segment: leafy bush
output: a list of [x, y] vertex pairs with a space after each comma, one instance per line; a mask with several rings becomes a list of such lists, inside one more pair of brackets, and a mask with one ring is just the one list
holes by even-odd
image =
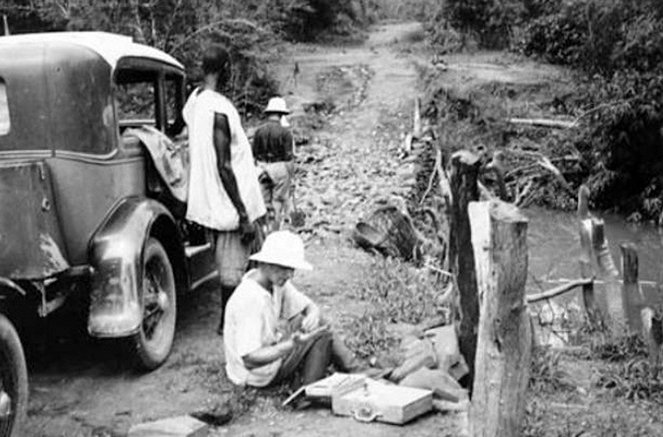
[[506, 48], [509, 44], [513, 29], [517, 25], [524, 19], [528, 11], [527, 7], [529, 2], [520, 0], [445, 0], [437, 10], [433, 17], [433, 24], [429, 26], [435, 39], [440, 39], [437, 35], [439, 29], [450, 27], [458, 30], [467, 37], [476, 39], [481, 47], [488, 48]]
[[[592, 193], [592, 200], [596, 208], [611, 208], [630, 215], [634, 219], [652, 219], [663, 223], [663, 155], [661, 128], [663, 124], [663, 2], [651, 0], [553, 0], [446, 0], [428, 27], [434, 42], [442, 44], [445, 51], [466, 47], [468, 35], [484, 47], [510, 47], [528, 55], [533, 55], [552, 63], [574, 67], [582, 73], [577, 94], [583, 96], [578, 106], [570, 112], [580, 117], [581, 124], [573, 141], [582, 157], [583, 180], [576, 181], [587, 183]], [[460, 42], [449, 29], [454, 29], [461, 33]]]
[[363, 5], [364, 16], [369, 20], [374, 21], [388, 19], [396, 19], [400, 20], [411, 19], [421, 21], [429, 20], [431, 12], [437, 9], [444, 0], [363, 0], [359, 3]]

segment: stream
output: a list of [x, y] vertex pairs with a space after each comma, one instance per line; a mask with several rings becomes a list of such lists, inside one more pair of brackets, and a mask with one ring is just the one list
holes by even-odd
[[[578, 260], [581, 252], [575, 213], [534, 208], [524, 211], [529, 219], [528, 232], [529, 267], [527, 287], [528, 293], [536, 293], [550, 289], [565, 282], [580, 277]], [[606, 234], [615, 264], [621, 272], [621, 255], [619, 245], [625, 242], [630, 242], [636, 245], [639, 262], [639, 277], [643, 294], [647, 303], [654, 304], [661, 303], [661, 294], [658, 289], [663, 277], [661, 270], [663, 263], [663, 230], [652, 224], [637, 224], [627, 223], [623, 217], [607, 214], [594, 214], [604, 220]], [[581, 291], [577, 289], [552, 300], [557, 303], [570, 306], [577, 309], [582, 308]], [[605, 289], [599, 282], [594, 289], [601, 292]], [[613, 295], [606, 299], [616, 299]]]

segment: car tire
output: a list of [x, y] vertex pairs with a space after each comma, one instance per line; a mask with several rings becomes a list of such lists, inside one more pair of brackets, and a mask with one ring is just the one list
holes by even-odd
[[0, 314], [0, 405], [4, 409], [7, 401], [9, 407], [8, 414], [0, 418], [0, 437], [20, 436], [22, 425], [25, 419], [28, 399], [28, 383], [26, 363], [22, 346], [18, 335], [13, 325], [4, 315]]
[[130, 344], [134, 360], [139, 368], [150, 370], [157, 368], [166, 360], [171, 350], [175, 332], [176, 318], [176, 285], [172, 266], [167, 253], [162, 245], [157, 239], [150, 237], [145, 244], [142, 260], [142, 275], [139, 286], [138, 295], [143, 316], [139, 331], [131, 337]]

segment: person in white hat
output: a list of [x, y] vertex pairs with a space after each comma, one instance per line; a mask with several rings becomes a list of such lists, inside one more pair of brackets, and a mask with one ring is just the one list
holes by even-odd
[[226, 364], [226, 374], [235, 385], [262, 387], [285, 380], [298, 373], [301, 379], [297, 383], [308, 384], [324, 377], [329, 364], [333, 363], [342, 371], [352, 371], [359, 368], [356, 359], [339, 338], [332, 333], [322, 320], [318, 306], [309, 298], [294, 287], [291, 280], [296, 269], [312, 269], [304, 256], [304, 245], [300, 237], [289, 231], [277, 231], [268, 235], [260, 251], [250, 257], [258, 266], [246, 273], [240, 284], [230, 298], [226, 308], [224, 331], [224, 345]]
[[294, 140], [285, 116], [290, 113], [284, 99], [280, 97], [272, 97], [264, 111], [268, 119], [256, 131], [253, 138], [252, 150], [258, 166], [261, 170], [260, 180], [263, 197], [268, 210], [272, 230], [279, 230], [290, 206], [290, 195], [292, 188], [292, 180], [294, 173]]

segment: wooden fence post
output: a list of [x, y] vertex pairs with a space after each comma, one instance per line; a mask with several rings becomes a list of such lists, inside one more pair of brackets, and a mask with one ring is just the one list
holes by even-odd
[[470, 378], [470, 384], [473, 379], [477, 340], [477, 329], [479, 318], [479, 303], [476, 278], [474, 257], [471, 240], [471, 233], [468, 206], [470, 202], [478, 200], [479, 192], [477, 183], [480, 164], [478, 157], [467, 151], [458, 151], [451, 156], [451, 170], [450, 181], [452, 196], [452, 204], [450, 222], [449, 249], [449, 257], [451, 270], [456, 276], [459, 290], [461, 319], [459, 330], [459, 348], [468, 365]]
[[525, 296], [525, 287], [527, 276], [527, 219], [514, 205], [495, 200], [487, 202], [471, 202], [469, 210], [475, 252], [481, 307], [473, 393], [470, 411], [470, 437], [508, 437], [520, 435], [525, 409], [525, 394], [530, 375], [532, 334]]
[[[591, 230], [592, 232], [591, 222], [590, 218], [579, 222], [579, 230], [581, 249], [581, 253], [579, 261], [580, 271], [581, 277], [587, 279], [594, 276], [593, 271], [592, 260], [593, 256]], [[603, 330], [606, 326], [603, 311], [597, 302], [593, 282], [582, 286], [582, 291], [583, 301], [590, 325], [595, 329]]]
[[[586, 219], [579, 222], [579, 229], [581, 248], [581, 253], [579, 261], [580, 271], [581, 277], [586, 279], [594, 276], [592, 261], [593, 257], [592, 242], [591, 231], [592, 233], [591, 219]], [[605, 320], [602, 308], [598, 304], [594, 290], [594, 285], [591, 283], [583, 286], [582, 290], [583, 301], [590, 325], [595, 329], [603, 330], [606, 326]]]
[[642, 322], [640, 316], [640, 311], [645, 304], [644, 297], [640, 288], [638, 280], [638, 257], [636, 248], [633, 243], [622, 243], [620, 246], [622, 261], [623, 282], [622, 293], [625, 306], [625, 312], [628, 319], [630, 328], [637, 332], [642, 331]]
[[660, 318], [658, 318], [653, 309], [646, 302], [638, 281], [638, 258], [636, 249], [634, 243], [625, 243], [620, 245], [622, 255], [623, 285], [624, 300], [626, 307], [626, 313], [633, 329], [641, 332], [644, 339], [648, 347], [648, 355], [650, 367], [650, 371], [653, 377], [657, 376], [661, 362], [661, 348], [663, 340], [663, 331]]

